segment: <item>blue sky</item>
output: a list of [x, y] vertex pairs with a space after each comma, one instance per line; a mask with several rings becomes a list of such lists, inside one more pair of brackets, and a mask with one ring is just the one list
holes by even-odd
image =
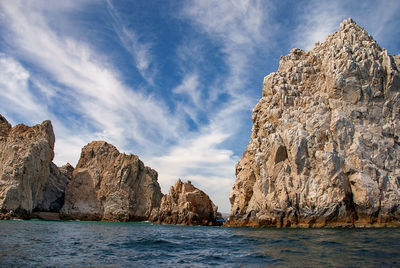
[[55, 162], [59, 166], [69, 162], [75, 166], [79, 158], [81, 148], [92, 140], [105, 140], [113, 144], [122, 152], [137, 154], [149, 166], [157, 170], [163, 193], [167, 193], [178, 177], [189, 180], [209, 194], [222, 213], [230, 210], [228, 195], [235, 180], [234, 169], [249, 141], [251, 129], [251, 111], [260, 98], [263, 78], [278, 68], [280, 55], [285, 55], [294, 47], [310, 50], [316, 41], [324, 41], [327, 35], [337, 30], [340, 22], [350, 16], [392, 54], [400, 54], [400, 1], [240, 1], [200, 0], [196, 1], [86, 0], [56, 1], [42, 0], [1, 0], [0, 5], [0, 112], [13, 124], [22, 123], [33, 125], [48, 119], [52, 121], [56, 135]]

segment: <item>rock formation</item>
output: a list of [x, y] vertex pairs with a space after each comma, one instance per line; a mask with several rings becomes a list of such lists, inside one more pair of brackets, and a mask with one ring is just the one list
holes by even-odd
[[12, 128], [5, 118], [0, 115], [0, 213], [0, 217], [17, 217], [28, 218], [33, 209], [40, 203], [43, 197], [42, 192], [48, 181], [50, 174], [50, 168], [54, 154], [53, 152], [55, 139], [51, 123], [50, 121], [45, 121], [41, 124], [30, 127], [20, 124]]
[[236, 181], [230, 196], [231, 206], [229, 225], [272, 226], [359, 226], [399, 224], [400, 218], [400, 60], [381, 48], [371, 36], [351, 19], [341, 22], [340, 29], [308, 52], [293, 48], [290, 54], [281, 58], [278, 70], [265, 77], [260, 101], [253, 110], [253, 125], [251, 139], [247, 148], [236, 167]]
[[[157, 179], [157, 172], [143, 164], [136, 155], [130, 155], [122, 154], [112, 145], [102, 141], [94, 141], [83, 148], [79, 162], [75, 169], [69, 164], [59, 168], [53, 163], [55, 138], [50, 120], [31, 127], [20, 124], [13, 128], [1, 114], [0, 117], [0, 219], [19, 218], [27, 219], [33, 217], [50, 220], [59, 219], [58, 211], [64, 219], [123, 221], [147, 220], [151, 218], [159, 223], [182, 224], [197, 224], [210, 225], [215, 224], [218, 215], [217, 208], [205, 193], [199, 190], [189, 183], [178, 182], [171, 190], [169, 194], [163, 197]], [[162, 205], [160, 210], [160, 205], [162, 196]]]
[[221, 216], [217, 212], [217, 206], [214, 205], [207, 194], [193, 186], [190, 181], [183, 183], [179, 178], [177, 182], [174, 186], [171, 186], [169, 193], [161, 198], [161, 205], [159, 211], [157, 211], [156, 215], [152, 216], [152, 221], [159, 224], [175, 224], [198, 225], [215, 225], [217, 222], [217, 218]]
[[61, 211], [61, 216], [66, 219], [95, 220], [120, 221], [147, 220], [153, 209], [158, 209], [162, 195], [157, 179], [158, 173], [154, 170], [145, 166], [136, 155], [128, 155], [120, 153], [114, 146], [103, 141], [95, 141], [83, 147], [80, 159], [72, 175], [72, 178], [66, 189], [64, 206]]

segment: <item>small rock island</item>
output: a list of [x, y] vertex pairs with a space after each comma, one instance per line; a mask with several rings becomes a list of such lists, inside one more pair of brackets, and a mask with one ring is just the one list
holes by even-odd
[[217, 220], [221, 218], [221, 214], [217, 212], [217, 208], [207, 194], [192, 185], [190, 181], [183, 183], [179, 178], [177, 182], [174, 186], [171, 186], [169, 193], [162, 198], [160, 208], [152, 219], [155, 223], [166, 224], [204, 225], [218, 225]]

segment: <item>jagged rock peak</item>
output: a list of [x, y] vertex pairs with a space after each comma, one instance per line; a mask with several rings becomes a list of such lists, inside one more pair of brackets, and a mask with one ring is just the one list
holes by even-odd
[[368, 32], [362, 27], [357, 24], [353, 19], [350, 18], [345, 20], [341, 23], [338, 31], [328, 37], [326, 40], [332, 42], [334, 39], [336, 43], [346, 45], [344, 44], [351, 45], [364, 45], [367, 41], [372, 43], [380, 48], [372, 36], [368, 34]]
[[347, 37], [342, 39], [352, 41], [363, 39], [366, 40], [371, 41], [375, 40], [364, 30], [364, 28], [358, 25], [352, 18], [348, 18], [341, 22], [339, 29], [335, 34], [340, 33], [340, 37], [346, 36]]
[[399, 60], [380, 47], [372, 37], [349, 18], [342, 23], [339, 30], [309, 51], [305, 52], [294, 48], [288, 55], [281, 58], [278, 70], [264, 78], [262, 97], [253, 110], [253, 126], [250, 142], [236, 168], [237, 180], [230, 195], [231, 205], [230, 225], [281, 226], [354, 226], [396, 224], [400, 223], [400, 187], [398, 183], [400, 176], [400, 87]]
[[215, 225], [220, 214], [217, 212], [217, 208], [207, 194], [195, 187], [190, 181], [184, 182], [179, 178], [175, 185], [170, 187], [169, 193], [162, 198], [159, 211], [151, 216], [153, 221], [159, 224], [175, 224], [198, 225]]
[[157, 179], [158, 173], [154, 170], [145, 166], [138, 156], [132, 154], [128, 155], [119, 152], [115, 146], [103, 141], [94, 141], [82, 148], [81, 157], [75, 169], [72, 174], [71, 182], [68, 184], [65, 195], [65, 202], [61, 212], [62, 217], [71, 219], [90, 220], [125, 221], [144, 220], [148, 219], [153, 209], [158, 209], [162, 195]]

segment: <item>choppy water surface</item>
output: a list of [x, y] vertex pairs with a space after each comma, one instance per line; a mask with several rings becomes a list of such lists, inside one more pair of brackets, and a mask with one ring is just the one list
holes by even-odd
[[241, 228], [171, 226], [140, 223], [69, 222], [27, 221], [0, 221], [0, 267], [60, 267], [75, 266], [96, 267], [167, 266], [206, 267], [214, 265], [231, 267], [240, 266], [264, 267], [269, 266], [369, 267], [395, 266], [400, 267], [400, 229], [263, 229]]

